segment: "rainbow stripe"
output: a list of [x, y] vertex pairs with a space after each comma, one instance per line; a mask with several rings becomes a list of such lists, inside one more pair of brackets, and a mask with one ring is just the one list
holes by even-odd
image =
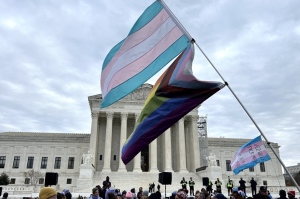
[[193, 45], [189, 45], [176, 59], [158, 80], [153, 87], [147, 99], [133, 132], [124, 145], [122, 149], [122, 161], [126, 164], [129, 162], [145, 147], [184, 116], [215, 93], [225, 86], [223, 83], [217, 82], [211, 82], [201, 81], [194, 77], [191, 71], [192, 62], [194, 57], [194, 49]]
[[127, 37], [111, 49], [105, 59], [102, 68], [101, 81], [102, 99], [101, 108], [109, 106], [130, 93], [140, 86], [154, 75], [181, 52], [187, 47], [191, 38], [188, 37], [164, 7], [164, 5], [159, 1], [155, 1], [152, 5], [148, 7], [135, 23]]

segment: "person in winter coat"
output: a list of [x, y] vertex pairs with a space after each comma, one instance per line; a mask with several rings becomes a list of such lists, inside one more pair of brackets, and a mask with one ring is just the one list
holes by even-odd
[[287, 199], [286, 195], [287, 197], [286, 192], [285, 190], [280, 190], [279, 192], [279, 196], [281, 196], [277, 199]]
[[92, 193], [89, 198], [90, 199], [101, 199], [99, 195], [99, 191], [97, 187], [96, 187], [92, 189]]

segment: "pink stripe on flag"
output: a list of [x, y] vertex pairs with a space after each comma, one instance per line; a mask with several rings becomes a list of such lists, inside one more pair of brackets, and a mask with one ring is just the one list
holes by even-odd
[[131, 35], [126, 38], [126, 41], [118, 53], [118, 54], [122, 54], [138, 44], [142, 42], [153, 34], [156, 30], [160, 28], [163, 24], [169, 17], [168, 13], [163, 9], [158, 15], [145, 26]]
[[[182, 81], [186, 81], [197, 80], [194, 76], [189, 73], [186, 74], [182, 71], [186, 70], [186, 67], [180, 67], [180, 68], [177, 74], [176, 75], [176, 80]], [[183, 60], [182, 65], [186, 66], [190, 60], [192, 55], [191, 55], [193, 52], [193, 50], [190, 50], [184, 59], [184, 62]]]
[[167, 34], [173, 30], [176, 25], [172, 20], [171, 18], [167, 18], [169, 19], [165, 21], [163, 25], [158, 28], [151, 36], [142, 42], [138, 44], [121, 55], [116, 61], [113, 65], [113, 67], [106, 78], [102, 87], [107, 88], [108, 88], [108, 85], [112, 79], [114, 74], [131, 63], [132, 62], [138, 59], [147, 53], [159, 43]]
[[[144, 27], [126, 38], [126, 40], [123, 45], [108, 64], [102, 72], [103, 76], [103, 77], [107, 77], [110, 72], [111, 71], [114, 64], [119, 58], [122, 54], [143, 41], [152, 35], [169, 17], [168, 13], [163, 9], [160, 13], [156, 16]], [[101, 85], [104, 85], [105, 78], [101, 78]]]
[[145, 69], [145, 67], [149, 65], [167, 49], [183, 35], [183, 34], [180, 29], [176, 26], [173, 30], [166, 35], [157, 45], [148, 52], [141, 57], [120, 70], [113, 75], [111, 79], [116, 80], [110, 82], [106, 90], [110, 90], [114, 88], [132, 77], [139, 73], [143, 70]]
[[261, 155], [255, 154], [256, 159], [255, 157], [255, 159], [251, 156], [246, 158], [240, 158], [236, 159], [235, 163], [232, 166], [231, 164], [232, 170], [233, 170], [242, 165], [247, 164], [251, 162], [253, 162], [257, 159], [258, 159], [267, 155], [268, 155], [267, 151], [262, 151]]
[[241, 150], [239, 150], [235, 156], [235, 157], [232, 161], [232, 163], [235, 161], [239, 154], [243, 155], [244, 154], [250, 154], [249, 151], [250, 146], [254, 151], [256, 151], [255, 148], [257, 146], [261, 148], [261, 150], [266, 150], [264, 146], [262, 141], [260, 141], [255, 143], [254, 143], [250, 145], [249, 146], [244, 148]]

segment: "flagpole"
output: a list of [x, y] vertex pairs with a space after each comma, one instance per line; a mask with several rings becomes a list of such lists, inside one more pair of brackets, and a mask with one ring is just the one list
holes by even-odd
[[173, 13], [165, 3], [163, 0], [157, 0], [160, 1], [169, 13], [177, 23], [182, 30], [182, 31], [186, 33], [191, 40], [194, 41], [194, 42], [198, 48], [200, 50], [207, 60], [218, 74], [225, 84], [229, 89], [239, 103], [242, 107], [248, 116], [256, 127], [267, 143], [272, 151], [283, 167], [284, 169], [292, 180], [294, 184], [300, 193], [300, 188], [293, 177], [287, 169], [285, 165], [282, 161], [278, 155], [275, 151], [271, 144], [266, 137], [257, 124], [245, 107], [231, 88], [228, 83], [222, 76], [220, 73], [211, 61], [200, 47], [198, 44], [192, 37]]

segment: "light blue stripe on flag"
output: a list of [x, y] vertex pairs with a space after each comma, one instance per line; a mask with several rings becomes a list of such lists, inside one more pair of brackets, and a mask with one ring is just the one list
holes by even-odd
[[271, 159], [269, 155], [267, 155], [263, 157], [256, 162], [251, 162], [249, 163], [236, 168], [236, 169], [233, 170], [234, 174], [236, 174], [236, 175], [245, 169], [251, 168], [257, 165], [258, 163], [267, 161]]
[[127, 90], [134, 90], [136, 89], [136, 85], [140, 85], [152, 77], [153, 72], [154, 70], [154, 73], [158, 72], [161, 68], [156, 66], [159, 65], [164, 66], [177, 55], [189, 45], [188, 40], [188, 38], [184, 35], [172, 45], [146, 68], [138, 75], [133, 77], [130, 79], [125, 83], [118, 86], [113, 89], [106, 95], [101, 104], [101, 108], [106, 107], [112, 104], [113, 104], [115, 99], [120, 99], [124, 97], [128, 94]]
[[253, 167], [259, 163], [264, 162], [265, 162], [271, 159], [267, 152], [260, 135], [249, 142], [243, 145], [236, 153], [234, 157], [231, 162], [231, 166], [234, 173], [237, 174], [245, 169]]
[[142, 28], [143, 27], [148, 23], [160, 12], [163, 7], [160, 2], [156, 1], [151, 6], [147, 8], [137, 21], [136, 21], [134, 25], [131, 29], [129, 33], [125, 39], [124, 39], [112, 48], [104, 60], [102, 70], [104, 69], [118, 51], [123, 44], [127, 37], [131, 35]]

